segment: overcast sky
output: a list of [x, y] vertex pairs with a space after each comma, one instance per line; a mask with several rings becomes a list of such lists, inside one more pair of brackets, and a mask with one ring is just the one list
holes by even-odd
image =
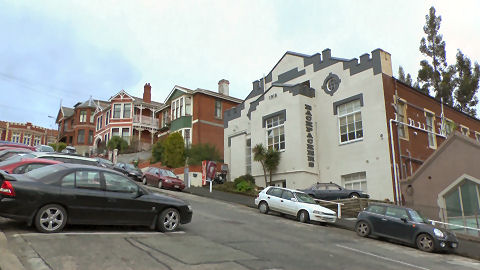
[[229, 79], [231, 96], [244, 99], [251, 90], [251, 83], [269, 72], [286, 51], [314, 54], [328, 48], [332, 49], [332, 56], [351, 59], [380, 48], [392, 54], [393, 68], [396, 77], [399, 64], [416, 78], [420, 60], [424, 59], [418, 50], [428, 9], [433, 5], [442, 17], [441, 32], [446, 42], [448, 64], [454, 64], [456, 51], [460, 49], [474, 61], [480, 61], [480, 1], [423, 1], [419, 0], [339, 1], [257, 1], [163, 1], [155, 0], [119, 1], [115, 0], [41, 1], [0, 0], [0, 121], [28, 122], [50, 128], [54, 127], [54, 120], [47, 117], [56, 115], [60, 105], [71, 107], [77, 102], [88, 100], [91, 94], [95, 99], [107, 100], [122, 88], [132, 95], [141, 97], [145, 82], [151, 83], [153, 100], [163, 102], [174, 86], [179, 85], [192, 89], [201, 88], [217, 91], [219, 79]]

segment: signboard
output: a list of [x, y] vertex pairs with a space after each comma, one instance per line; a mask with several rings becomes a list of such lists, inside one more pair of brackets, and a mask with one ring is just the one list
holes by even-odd
[[206, 185], [206, 180], [211, 181], [215, 178], [216, 172], [216, 162], [212, 161], [202, 161], [202, 185]]

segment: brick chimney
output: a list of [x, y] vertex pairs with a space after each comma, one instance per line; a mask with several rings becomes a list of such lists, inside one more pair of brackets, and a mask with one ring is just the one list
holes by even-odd
[[228, 96], [229, 94], [229, 81], [225, 79], [223, 79], [218, 82], [218, 92], [221, 94]]
[[150, 83], [146, 83], [144, 86], [143, 101], [147, 103], [151, 103], [151, 87]]

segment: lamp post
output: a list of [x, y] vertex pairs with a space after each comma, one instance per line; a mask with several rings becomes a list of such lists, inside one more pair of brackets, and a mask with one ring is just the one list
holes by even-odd
[[[56, 125], [56, 117], [49, 115], [48, 114], [48, 118], [54, 119]], [[57, 139], [56, 143], [58, 143], [59, 139], [59, 135], [60, 135], [58, 130], [59, 126], [58, 124], [57, 133], [58, 131]], [[47, 137], [46, 144], [48, 144], [48, 135]]]

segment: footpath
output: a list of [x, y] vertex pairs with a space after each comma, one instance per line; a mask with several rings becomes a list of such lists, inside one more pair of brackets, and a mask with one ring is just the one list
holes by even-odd
[[[208, 188], [200, 187], [191, 187], [184, 190], [184, 192], [187, 192], [191, 194], [223, 201], [242, 205], [253, 208], [257, 208], [254, 202], [255, 198], [250, 196], [214, 190], [210, 193]], [[473, 259], [480, 260], [480, 240], [478, 240], [468, 236], [458, 235], [457, 233], [457, 237], [459, 241], [459, 246], [455, 252], [455, 254]], [[340, 228], [353, 231], [355, 230], [356, 218], [344, 218], [338, 219], [336, 223], [330, 225]]]

